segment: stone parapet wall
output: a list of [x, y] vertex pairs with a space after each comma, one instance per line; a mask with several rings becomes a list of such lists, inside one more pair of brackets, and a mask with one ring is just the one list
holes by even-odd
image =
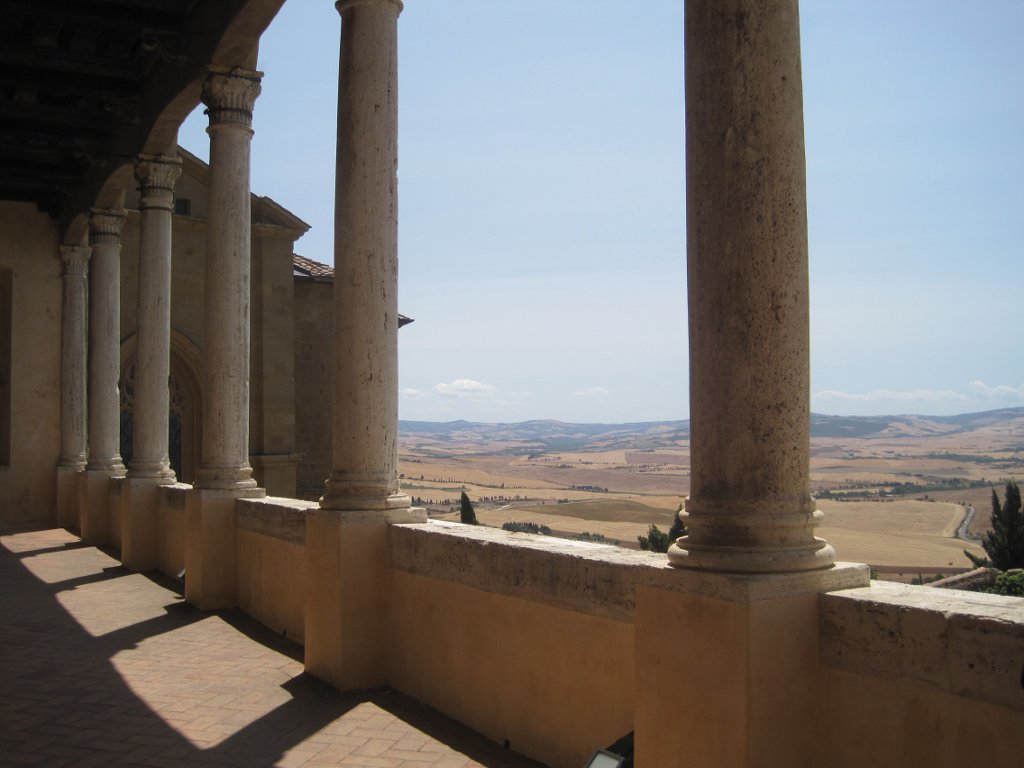
[[828, 667], [897, 681], [978, 700], [1024, 712], [1024, 599], [874, 581], [871, 587], [823, 595], [820, 601], [821, 662]]

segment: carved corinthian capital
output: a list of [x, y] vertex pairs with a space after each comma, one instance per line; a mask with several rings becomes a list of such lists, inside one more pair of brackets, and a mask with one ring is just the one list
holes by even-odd
[[88, 273], [88, 264], [91, 254], [91, 248], [86, 246], [60, 245], [59, 252], [63, 267], [62, 274], [66, 277], [85, 277]]
[[89, 224], [90, 242], [92, 246], [106, 244], [115, 245], [120, 243], [121, 231], [126, 215], [124, 210], [104, 209], [91, 209]]
[[173, 195], [174, 185], [182, 170], [182, 160], [177, 156], [141, 155], [135, 166], [135, 178], [139, 181], [141, 194], [140, 205], [141, 209], [156, 208], [172, 211], [174, 206]]
[[207, 107], [206, 111], [210, 120], [210, 129], [221, 125], [251, 129], [252, 113], [255, 101], [261, 91], [261, 79], [264, 73], [239, 68], [227, 69], [211, 67], [202, 88], [202, 101]]

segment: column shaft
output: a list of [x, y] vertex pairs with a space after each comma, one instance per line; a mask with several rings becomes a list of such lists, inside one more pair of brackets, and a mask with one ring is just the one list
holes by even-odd
[[686, 8], [687, 200], [692, 482], [686, 507], [689, 536], [670, 552], [675, 565], [736, 572], [786, 572], [829, 567], [833, 550], [813, 533], [820, 516], [809, 494], [809, 343], [807, 243], [801, 72], [797, 0], [688, 0]]
[[398, 326], [397, 288], [397, 19], [403, 5], [396, 0], [373, 0], [366, 2], [344, 0], [336, 5], [342, 17], [336, 169], [333, 394], [333, 437], [332, 470], [321, 505], [330, 509], [393, 509], [409, 507], [409, 498], [399, 491], [397, 458], [398, 388], [397, 334]]
[[166, 483], [174, 483], [174, 471], [170, 468], [168, 453], [172, 231], [174, 201], [173, 186], [181, 171], [181, 158], [165, 156], [144, 156], [136, 163], [135, 174], [141, 186], [141, 223], [138, 286], [136, 386], [134, 396], [134, 430], [133, 455], [128, 473], [130, 477], [155, 477]]
[[252, 108], [259, 93], [261, 73], [238, 69], [211, 71], [204, 85], [203, 100], [209, 109], [210, 171], [206, 256], [205, 349], [202, 463], [197, 475], [196, 487], [245, 490], [256, 486], [249, 460], [249, 394], [251, 234], [250, 157]]
[[62, 364], [61, 369], [62, 387], [61, 454], [58, 465], [78, 469], [85, 468], [87, 453], [87, 377], [86, 372], [87, 350], [87, 285], [88, 265], [91, 249], [83, 246], [60, 246], [60, 256], [62, 263], [63, 290], [62, 303]]
[[124, 468], [120, 454], [120, 427], [118, 382], [120, 371], [120, 273], [121, 231], [125, 216], [124, 210], [93, 210], [90, 220], [90, 240], [92, 251], [89, 285], [89, 380], [88, 399], [89, 453], [87, 469], [105, 471], [112, 476], [124, 475]]

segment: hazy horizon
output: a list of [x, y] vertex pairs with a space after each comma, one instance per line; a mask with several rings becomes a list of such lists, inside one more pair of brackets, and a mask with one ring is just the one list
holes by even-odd
[[[436, 3], [408, 1], [399, 21], [400, 310], [417, 321], [399, 333], [402, 419], [513, 422], [554, 417], [577, 423], [616, 423], [684, 419], [689, 414], [686, 312], [682, 1], [651, 0], [640, 14], [624, 14], [620, 3], [450, 0]], [[811, 281], [812, 410], [840, 415], [926, 412], [943, 415], [1024, 405], [1024, 355], [1019, 354], [1020, 290], [1024, 283], [1024, 149], [1018, 135], [1024, 116], [1024, 49], [1015, 37], [1024, 25], [1024, 2], [1000, 0], [971, 4], [917, 0], [806, 0], [801, 5]], [[313, 225], [296, 250], [321, 262], [333, 262], [333, 187], [339, 18], [331, 3], [288, 2], [261, 42], [259, 65], [266, 73], [254, 115], [253, 186]], [[201, 106], [180, 132], [182, 145], [205, 159], [209, 149]]]

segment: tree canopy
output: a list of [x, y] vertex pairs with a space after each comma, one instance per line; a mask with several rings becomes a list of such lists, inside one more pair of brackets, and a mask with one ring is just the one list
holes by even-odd
[[1005, 500], [1002, 504], [994, 488], [992, 492], [992, 510], [991, 514], [992, 530], [986, 533], [982, 542], [982, 546], [990, 559], [994, 567], [1004, 571], [1010, 569], [1024, 567], [1024, 515], [1022, 511], [1020, 489], [1012, 479], [1005, 486]]

